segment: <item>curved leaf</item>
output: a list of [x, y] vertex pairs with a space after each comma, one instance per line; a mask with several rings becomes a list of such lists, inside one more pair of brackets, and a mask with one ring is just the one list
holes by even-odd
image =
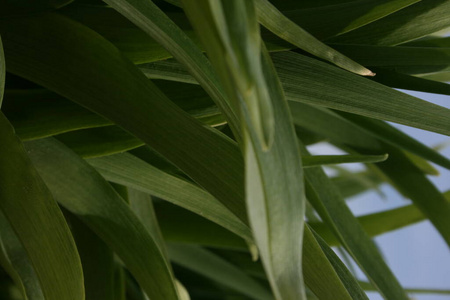
[[243, 237], [248, 241], [252, 240], [250, 229], [235, 216], [211, 195], [196, 185], [168, 174], [129, 154], [117, 154], [115, 155], [102, 157], [88, 160], [107, 180], [131, 187], [168, 201], [192, 211], [214, 222]]
[[189, 72], [199, 81], [224, 114], [237, 140], [241, 141], [241, 135], [238, 117], [231, 107], [228, 99], [227, 99], [214, 71], [206, 58], [201, 51], [185, 33], [156, 6], [152, 1], [128, 0], [106, 0], [106, 2], [165, 47], [174, 57], [189, 68]]
[[450, 26], [450, 20], [448, 17], [448, 12], [450, 8], [450, 2], [446, 0], [429, 0], [425, 1], [421, 1], [384, 18], [348, 33], [329, 40], [331, 42], [336, 42], [350, 44], [396, 45], [410, 41], [433, 33]]
[[372, 76], [376, 75], [366, 68], [321, 42], [281, 13], [267, 0], [256, 0], [255, 2], [258, 13], [259, 22], [275, 34], [303, 50], [323, 59], [331, 62], [345, 69], [360, 75], [368, 76]]
[[14, 130], [4, 115], [0, 112], [0, 162], [0, 209], [20, 242], [35, 273], [41, 289], [43, 297], [47, 300], [84, 300], [84, 293], [83, 278], [80, 261], [73, 238], [60, 210], [46, 186], [34, 168], [21, 142], [14, 134]]
[[173, 262], [200, 274], [229, 287], [255, 300], [274, 300], [269, 290], [266, 289], [254, 279], [246, 274], [242, 271], [225, 260], [207, 250], [195, 246], [177, 245], [169, 245], [168, 248], [170, 258]]
[[[165, 259], [161, 250], [139, 220], [132, 212], [128, 206], [107, 182], [90, 166], [82, 159], [62, 144], [51, 138], [28, 142], [26, 146], [35, 165], [46, 183], [59, 203], [80, 219], [115, 251], [133, 274], [149, 297], [156, 300], [161, 299], [178, 299], [175, 284], [168, 263]], [[64, 166], [63, 170], [60, 166]]]
[[[124, 58], [113, 45], [91, 30], [65, 17], [54, 14], [45, 14], [31, 17], [0, 20], [0, 31], [3, 32], [5, 54], [9, 62], [8, 67], [11, 72], [47, 87], [107, 118], [144, 141], [178, 167], [217, 198], [242, 220], [246, 220], [244, 196], [243, 162], [241, 152], [235, 143], [219, 132], [205, 127], [176, 106], [130, 62]], [[78, 46], [73, 48], [75, 42]]]
[[293, 126], [291, 122], [287, 103], [269, 56], [259, 37], [255, 8], [253, 1], [206, 1], [183, 1], [185, 10], [207, 50], [208, 55], [217, 71], [228, 94], [240, 113], [244, 135], [243, 145], [246, 167], [246, 200], [250, 223], [275, 299], [305, 299], [301, 262], [304, 204], [305, 203], [301, 162]]

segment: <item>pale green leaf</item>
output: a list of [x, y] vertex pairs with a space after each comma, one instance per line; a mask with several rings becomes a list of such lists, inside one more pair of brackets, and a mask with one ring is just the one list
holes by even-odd
[[246, 166], [246, 199], [250, 223], [273, 293], [277, 299], [305, 299], [301, 267], [301, 251], [303, 227], [304, 199], [301, 162], [293, 126], [291, 122], [286, 100], [267, 51], [260, 40], [254, 5], [251, 1], [183, 1], [184, 8], [194, 27], [199, 34], [210, 58], [219, 75], [226, 90], [239, 110], [244, 134], [243, 146]]

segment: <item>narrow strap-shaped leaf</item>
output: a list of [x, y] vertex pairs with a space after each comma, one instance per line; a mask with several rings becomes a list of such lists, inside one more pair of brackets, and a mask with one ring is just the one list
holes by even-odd
[[5, 99], [2, 110], [14, 126], [17, 134], [24, 141], [41, 138], [74, 130], [112, 125], [112, 122], [86, 109], [81, 106], [45, 89], [11, 90], [7, 89], [5, 92]]
[[449, 1], [445, 0], [429, 0], [425, 1], [421, 1], [384, 18], [353, 31], [329, 40], [329, 41], [350, 44], [396, 45], [403, 43], [428, 35], [450, 26], [450, 20], [448, 16], [450, 5]]
[[305, 226], [304, 232], [303, 253], [303, 270], [306, 284], [319, 299], [352, 299], [351, 294], [346, 289], [324, 253], [309, 227]]
[[0, 148], [0, 207], [4, 216], [26, 252], [31, 265], [35, 273], [45, 300], [84, 300], [83, 278], [80, 261], [73, 238], [61, 212], [48, 189], [33, 166], [21, 142], [14, 134], [14, 130], [4, 115], [0, 112], [0, 135], [1, 139]]
[[155, 212], [157, 216], [161, 231], [165, 240], [172, 243], [193, 244], [209, 247], [218, 248], [235, 249], [244, 250], [248, 248], [244, 237], [231, 232], [223, 227], [199, 215], [182, 208], [166, 202], [161, 202], [155, 203]]
[[334, 268], [335, 271], [351, 296], [355, 300], [367, 300], [368, 298], [352, 274], [342, 262], [336, 254], [322, 238], [313, 231], [311, 230], [314, 236], [314, 237], [329, 261]]
[[225, 88], [239, 110], [244, 134], [244, 148], [246, 168], [246, 199], [250, 223], [275, 299], [305, 299], [305, 294], [302, 283], [301, 260], [304, 206], [305, 200], [302, 182], [303, 175], [296, 137], [283, 91], [269, 56], [259, 37], [255, 7], [252, 1], [206, 1], [183, 1], [185, 11], [201, 39], [214, 66], [218, 72]]
[[381, 140], [382, 140], [401, 149], [406, 150], [416, 155], [431, 161], [450, 170], [450, 160], [433, 149], [427, 147], [418, 141], [385, 122], [368, 118], [364, 118], [360, 116], [353, 114], [342, 112], [337, 112], [342, 116], [368, 131]]
[[83, 269], [84, 278], [85, 294], [86, 300], [96, 300], [100, 299], [109, 300], [121, 300], [115, 297], [115, 280], [116, 267], [114, 259], [114, 253], [91, 229], [70, 213], [66, 212], [64, 213], [70, 224], [71, 231], [74, 236], [78, 251], [80, 256]]
[[[153, 238], [156, 243], [163, 253], [166, 260], [169, 260], [166, 244], [165, 244], [154, 209], [151, 197], [150, 195], [140, 191], [133, 189], [128, 189], [128, 193], [129, 197], [130, 207]], [[189, 294], [183, 285], [179, 281], [175, 279], [175, 285], [177, 289], [179, 297], [179, 300], [189, 300], [190, 298]]]
[[373, 163], [385, 161], [389, 157], [386, 153], [385, 155], [360, 155], [362, 156], [356, 155], [328, 155], [306, 156], [302, 157], [303, 167], [314, 167], [324, 165], [328, 165], [348, 163]]
[[443, 134], [450, 135], [450, 110], [405, 94], [369, 80], [328, 65], [322, 62], [292, 52], [278, 52], [272, 56], [288, 100], [308, 103], [323, 106], [364, 116], [403, 124]]
[[[446, 295], [450, 295], [450, 290], [442, 289], [436, 289], [416, 288], [405, 288], [405, 290], [409, 293], [427, 294]], [[365, 289], [363, 290], [372, 291], [376, 290], [371, 283], [362, 281], [359, 281], [359, 284]]]
[[410, 90], [437, 94], [450, 95], [450, 84], [444, 83], [404, 74], [390, 70], [383, 69], [379, 68], [373, 68], [377, 75], [371, 79], [377, 82], [394, 88]]
[[132, 212], [128, 206], [107, 182], [90, 166], [82, 159], [62, 144], [51, 138], [28, 142], [26, 146], [35, 165], [46, 183], [59, 203], [80, 219], [115, 251], [138, 281], [149, 297], [156, 300], [178, 299], [174, 281], [167, 262], [160, 249], [139, 220]]
[[271, 293], [251, 277], [246, 274], [238, 268], [234, 266], [230, 263], [209, 251], [196, 246], [170, 244], [168, 247], [169, 255], [173, 262], [200, 274], [229, 287], [255, 300], [273, 300]]
[[192, 211], [216, 223], [241, 236], [246, 237], [247, 240], [252, 240], [250, 229], [235, 216], [216, 199], [208, 193], [199, 187], [191, 183], [178, 178], [162, 171], [129, 154], [117, 154], [110, 156], [102, 157], [88, 160], [107, 180], [128, 186], [148, 193], [152, 195], [168, 201]]
[[145, 145], [142, 141], [117, 126], [109, 126], [105, 127], [95, 128], [90, 129], [74, 131], [59, 135], [55, 137], [79, 155], [84, 158], [90, 158], [114, 154], [124, 152]]
[[[338, 110], [382, 120], [390, 121], [449, 135], [450, 110], [400, 92], [368, 79], [359, 77], [314, 59], [292, 52], [272, 53], [274, 63], [289, 102], [300, 102], [332, 108]], [[158, 62], [146, 65], [146, 68], [163, 69], [165, 76], [171, 80], [186, 80], [187, 73], [179, 64], [173, 63], [163, 65]], [[195, 79], [191, 78], [189, 83], [195, 83]], [[434, 122], [434, 126], [429, 126]]]
[[[332, 229], [334, 234], [338, 236], [341, 242], [359, 265], [384, 296], [389, 299], [407, 299], [406, 295], [398, 282], [384, 261], [378, 250], [346, 205], [345, 200], [339, 195], [339, 191], [334, 187], [322, 169], [318, 168], [310, 168], [305, 169], [307, 193], [308, 200], [314, 207], [321, 217]], [[302, 154], [308, 155], [306, 148], [302, 148]]]
[[401, 66], [441, 66], [449, 64], [450, 48], [428, 47], [412, 47], [398, 46], [394, 47], [390, 46], [354, 45], [332, 44], [332, 46], [337, 50], [343, 53], [349, 57], [362, 64], [369, 66], [400, 67]]
[[[359, 223], [361, 224], [368, 235], [372, 237], [396, 230], [427, 219], [415, 205], [408, 205], [403, 207], [402, 207], [377, 213], [361, 216], [357, 218]], [[341, 244], [335, 236], [329, 229], [327, 225], [323, 223], [310, 223], [309, 225], [330, 245], [334, 246]]]
[[321, 42], [281, 13], [281, 12], [267, 0], [256, 0], [255, 2], [258, 13], [259, 22], [264, 26], [277, 35], [282, 38], [300, 48], [318, 57], [331, 62], [345, 69], [360, 75], [369, 76], [373, 76], [374, 74], [366, 68]]
[[166, 248], [159, 226], [155, 213], [153, 206], [152, 200], [150, 195], [138, 190], [132, 189], [128, 189], [129, 199], [129, 204], [131, 209], [139, 219], [153, 238], [155, 242], [161, 250], [167, 260], [168, 260], [167, 252]]
[[105, 0], [110, 5], [165, 47], [177, 60], [188, 67], [190, 73], [198, 80], [225, 115], [234, 133], [237, 140], [241, 141], [241, 136], [238, 117], [231, 107], [218, 80], [216, 75], [208, 61], [201, 51], [185, 33], [151, 1], [129, 0]]
[[[243, 162], [241, 152], [235, 143], [220, 133], [204, 126], [177, 107], [130, 62], [125, 59], [113, 45], [88, 28], [65, 17], [54, 14], [45, 14], [32, 17], [1, 20], [0, 25], [9, 71], [45, 86], [107, 118], [149, 144], [222, 202], [240, 218], [246, 220], [244, 196]], [[78, 46], [73, 48], [75, 42]]]
[[[364, 1], [329, 1], [317, 7], [304, 9], [299, 7], [297, 9], [293, 7], [284, 11], [285, 15], [317, 38], [322, 40], [351, 31], [375, 21], [417, 2], [419, 0], [366, 0]], [[299, 6], [303, 4], [298, 2]]]
[[15, 284], [21, 292], [22, 297], [26, 300], [30, 299], [45, 300], [40, 283], [32, 264], [25, 249], [9, 223], [5, 216], [1, 212], [0, 221], [0, 231], [2, 251], [1, 263], [3, 268], [14, 281]]

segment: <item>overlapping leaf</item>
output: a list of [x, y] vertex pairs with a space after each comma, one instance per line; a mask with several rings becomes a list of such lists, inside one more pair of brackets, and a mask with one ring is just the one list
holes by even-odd
[[[37, 279], [36, 281], [31, 280], [29, 285], [38, 284], [43, 296], [46, 300], [84, 300], [84, 291], [83, 278], [80, 261], [75, 244], [62, 214], [48, 189], [37, 172], [27, 155], [27, 153], [19, 139], [14, 134], [14, 130], [4, 115], [0, 112], [0, 134], [1, 138], [0, 149], [0, 206], [6, 222], [11, 226], [10, 234], [16, 234], [11, 238], [16, 241], [16, 249], [29, 260], [30, 266], [26, 266], [26, 262], [22, 261], [22, 266], [33, 269]], [[32, 297], [37, 290], [27, 296]], [[19, 271], [19, 276], [25, 274]], [[24, 282], [25, 287], [28, 282]], [[13, 267], [17, 266], [13, 263]]]
[[168, 263], [165, 259], [162, 251], [139, 220], [117, 193], [97, 172], [82, 159], [62, 144], [53, 139], [49, 138], [37, 141], [27, 142], [27, 147], [33, 162], [57, 201], [73, 214], [82, 220], [87, 226], [107, 243], [109, 247], [115, 251], [138, 281], [149, 297], [153, 299], [178, 299], [176, 288]]

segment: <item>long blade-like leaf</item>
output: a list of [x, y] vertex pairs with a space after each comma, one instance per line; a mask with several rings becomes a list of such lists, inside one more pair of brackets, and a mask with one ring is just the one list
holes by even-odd
[[273, 298], [269, 290], [265, 288], [254, 279], [246, 274], [241, 270], [218, 256], [208, 251], [197, 246], [177, 245], [169, 245], [168, 248], [170, 257], [173, 262], [218, 282], [235, 290], [256, 300], [272, 300]]
[[331, 62], [345, 69], [360, 75], [369, 76], [375, 75], [371, 71], [321, 42], [300, 27], [285, 16], [274, 6], [267, 0], [256, 0], [255, 2], [258, 13], [258, 17], [261, 24], [280, 37], [300, 48], [318, 57]]
[[246, 199], [250, 223], [274, 294], [276, 299], [305, 299], [305, 294], [302, 282], [301, 261], [304, 204], [305, 200], [302, 182], [302, 169], [297, 143], [286, 100], [267, 51], [260, 40], [255, 8], [253, 1], [209, 1], [183, 1], [184, 7], [194, 27], [199, 34], [210, 58], [218, 73], [228, 94], [234, 101], [235, 108], [239, 110], [242, 121], [241, 125], [244, 131], [244, 149], [246, 165]]
[[123, 200], [105, 180], [90, 166], [82, 159], [62, 144], [53, 139], [49, 138], [36, 141], [27, 142], [26, 146], [34, 163], [37, 167], [39, 172], [59, 203], [79, 218], [92, 230], [106, 242], [121, 258], [138, 281], [149, 297], [156, 300], [178, 299], [176, 288], [168, 263], [164, 258], [161, 250], [139, 220]]
[[0, 112], [0, 136], [1, 140], [0, 147], [0, 207], [4, 216], [22, 245], [39, 282], [43, 297], [47, 300], [84, 300], [84, 293], [83, 278], [80, 261], [73, 238], [62, 214], [48, 189], [34, 168], [21, 142], [14, 134], [14, 130], [4, 115]]
[[[378, 250], [346, 205], [344, 200], [339, 194], [338, 190], [333, 186], [321, 168], [307, 168], [305, 172], [307, 180], [307, 196], [309, 201], [315, 208], [324, 221], [331, 227], [342, 243], [357, 262], [386, 298], [391, 299], [407, 299], [406, 295], [396, 279], [384, 261]], [[308, 154], [307, 150], [303, 147], [302, 152], [305, 156]]]
[[450, 26], [450, 20], [448, 17], [448, 13], [450, 6], [450, 2], [446, 0], [428, 0], [426, 1], [421, 1], [384, 18], [353, 31], [329, 40], [329, 41], [350, 44], [396, 45], [407, 42], [433, 33]]
[[238, 141], [241, 140], [239, 121], [236, 114], [232, 109], [229, 102], [225, 96], [217, 77], [210, 64], [201, 51], [183, 31], [174, 23], [151, 1], [129, 0], [106, 0], [105, 2], [109, 4], [161, 44], [178, 60], [185, 65], [189, 67], [189, 72], [198, 80], [225, 115]]
[[[106, 117], [141, 139], [181, 169], [189, 176], [212, 194], [243, 220], [247, 219], [244, 198], [242, 156], [238, 147], [230, 139], [216, 131], [205, 127], [173, 104], [137, 68], [124, 58], [113, 45], [91, 30], [62, 16], [54, 14], [44, 14], [26, 18], [17, 18], [0, 21], [0, 29], [3, 34], [4, 49], [10, 71], [42, 85]], [[73, 48], [75, 42], [78, 46]]]
[[208, 193], [196, 185], [168, 174], [129, 154], [118, 154], [110, 156], [103, 157], [87, 160], [92, 165], [108, 180], [131, 187], [168, 201], [185, 208], [205, 217], [250, 241], [252, 239], [250, 229], [235, 216], [216, 199]]

